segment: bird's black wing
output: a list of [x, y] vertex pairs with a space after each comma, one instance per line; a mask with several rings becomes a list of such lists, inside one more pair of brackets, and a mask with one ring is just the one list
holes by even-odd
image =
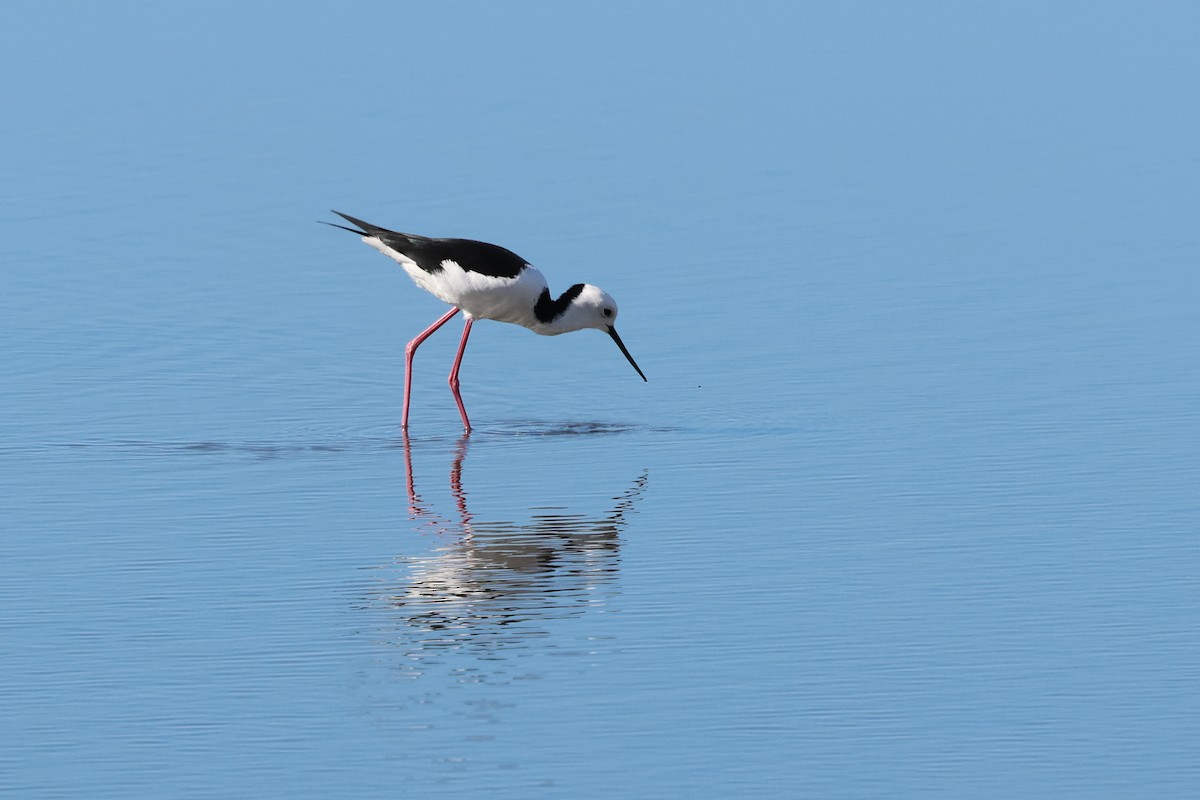
[[463, 239], [431, 239], [428, 245], [420, 248], [433, 256], [440, 270], [442, 261], [451, 260], [467, 271], [498, 278], [515, 278], [527, 267], [527, 262], [516, 254], [500, 246], [478, 241]]
[[450, 238], [432, 238], [398, 232], [369, 223], [341, 212], [332, 212], [358, 227], [358, 230], [331, 223], [326, 223], [363, 236], [378, 238], [387, 247], [413, 260], [422, 270], [432, 273], [440, 272], [444, 261], [451, 260], [467, 271], [499, 278], [516, 278], [528, 264], [524, 259], [503, 247], [474, 240]]

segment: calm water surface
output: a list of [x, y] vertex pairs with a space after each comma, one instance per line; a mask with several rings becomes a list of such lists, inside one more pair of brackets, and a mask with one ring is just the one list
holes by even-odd
[[[843, 10], [650, 8], [397, 10], [386, 3], [342, 15], [304, 4], [285, 16], [234, 6], [16, 11], [0, 59], [8, 73], [0, 213], [0, 711], [0, 793], [26, 798], [409, 797], [579, 798], [1010, 797], [1191, 797], [1200, 783], [1198, 374], [1200, 165], [1195, 9], [1185, 4], [979, 9], [865, 3]], [[461, 375], [476, 431], [463, 438], [445, 382], [458, 324], [421, 348], [409, 439], [398, 430], [405, 342], [445, 310], [378, 253], [316, 222], [331, 206], [401, 230], [495, 240], [537, 263], [556, 288], [594, 281], [621, 301], [620, 332], [649, 379], [644, 385], [605, 336], [540, 337], [494, 322], [477, 326]]]

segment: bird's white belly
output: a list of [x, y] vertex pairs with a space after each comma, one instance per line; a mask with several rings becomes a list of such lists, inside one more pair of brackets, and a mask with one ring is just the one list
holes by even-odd
[[461, 309], [467, 317], [474, 319], [489, 319], [521, 325], [528, 327], [537, 323], [532, 310], [545, 285], [544, 278], [534, 268], [525, 268], [517, 278], [499, 278], [462, 269], [455, 261], [443, 261], [441, 271], [434, 273], [427, 272], [413, 262], [401, 264], [405, 271], [419, 286], [445, 302]]
[[445, 302], [462, 310], [470, 319], [489, 319], [516, 324], [533, 329], [540, 324], [533, 311], [540, 295], [547, 285], [541, 271], [527, 264], [515, 278], [495, 277], [464, 269], [454, 260], [443, 260], [439, 272], [430, 272], [423, 269], [414, 260], [383, 243], [378, 237], [364, 236], [363, 241], [396, 261], [417, 285]]

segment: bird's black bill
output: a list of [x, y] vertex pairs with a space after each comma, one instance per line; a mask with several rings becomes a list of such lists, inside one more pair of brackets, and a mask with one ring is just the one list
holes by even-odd
[[607, 330], [609, 334], [624, 355], [640, 376], [642, 377], [643, 381], [647, 381], [647, 379], [638, 366], [618, 335], [614, 327], [610, 326]]

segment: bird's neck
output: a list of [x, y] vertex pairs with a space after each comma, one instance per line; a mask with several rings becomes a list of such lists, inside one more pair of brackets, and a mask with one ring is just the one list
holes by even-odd
[[552, 298], [548, 289], [544, 287], [532, 311], [537, 322], [529, 327], [538, 333], [545, 335], [555, 335], [580, 329], [582, 326], [578, 324], [572, 313], [572, 304], [584, 288], [584, 284], [575, 284], [562, 293], [557, 299]]
[[552, 299], [548, 287], [543, 289], [534, 307], [534, 314], [540, 323], [548, 325], [560, 319], [565, 315], [571, 304], [584, 288], [584, 284], [575, 284], [569, 288], [556, 299]]

